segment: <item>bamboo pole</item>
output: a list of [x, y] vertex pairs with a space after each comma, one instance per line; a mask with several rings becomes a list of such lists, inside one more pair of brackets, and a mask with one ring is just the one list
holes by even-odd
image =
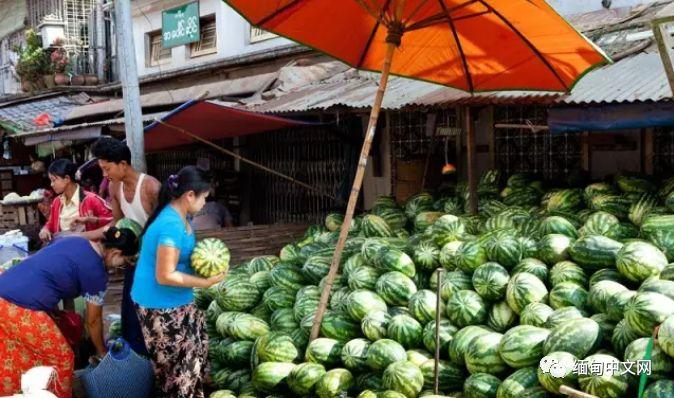
[[559, 390], [560, 394], [568, 396], [574, 398], [599, 398], [594, 395], [588, 394], [574, 389], [565, 385], [561, 385]]
[[[326, 310], [330, 294], [340, 263], [341, 258], [363, 182], [368, 157], [376, 130], [379, 115], [390, 73], [391, 66], [395, 50], [400, 43], [402, 29], [400, 25], [400, 32], [391, 32], [390, 26], [387, 41], [387, 46], [379, 86], [377, 90], [359, 160], [357, 171], [355, 176], [344, 219], [341, 228], [339, 237], [332, 260], [329, 272], [326, 279], [326, 283], [321, 293], [319, 304], [315, 316], [310, 335], [310, 342], [318, 337], [322, 320]], [[401, 21], [405, 0], [398, 0], [395, 15], [396, 21]]]
[[435, 342], [434, 365], [434, 394], [439, 396], [439, 372], [440, 350], [440, 321], [442, 316], [441, 311], [441, 297], [444, 268], [438, 268], [436, 272], [438, 272], [436, 294], [436, 306], [435, 329]]
[[163, 121], [157, 118], [155, 121], [162, 125], [181, 133], [195, 140], [205, 144], [221, 152], [252, 166], [301, 186], [307, 189], [334, 200], [338, 199], [334, 196], [326, 193], [317, 188], [272, 169], [244, 157], [234, 152], [222, 147], [186, 130]]
[[465, 111], [466, 134], [467, 138], [467, 173], [469, 185], [469, 199], [470, 211], [473, 215], [477, 214], [478, 207], [477, 188], [477, 181], [475, 173], [475, 143], [474, 130], [471, 115], [471, 110], [469, 106], [465, 106]]

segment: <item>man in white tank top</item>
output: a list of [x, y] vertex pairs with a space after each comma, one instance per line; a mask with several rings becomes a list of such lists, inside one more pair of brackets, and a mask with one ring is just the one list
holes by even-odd
[[[131, 164], [131, 154], [129, 148], [122, 142], [113, 138], [106, 137], [98, 140], [92, 148], [93, 155], [97, 157], [104, 176], [110, 180], [109, 191], [111, 199], [110, 205], [113, 213], [113, 224], [122, 218], [128, 218], [137, 222], [140, 226], [144, 227], [150, 215], [156, 206], [161, 186], [158, 180], [134, 169]], [[122, 305], [122, 335], [136, 352], [142, 355], [147, 355], [141, 330], [134, 305], [130, 297], [131, 289], [135, 267], [127, 266], [125, 270]], [[98, 232], [102, 236], [103, 230], [93, 232]], [[92, 238], [96, 238], [95, 234]]]

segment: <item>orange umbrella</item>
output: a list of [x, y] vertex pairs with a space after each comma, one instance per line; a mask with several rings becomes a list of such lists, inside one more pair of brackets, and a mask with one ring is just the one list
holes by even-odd
[[[595, 46], [576, 31], [543, 0], [223, 0], [254, 25], [324, 52], [356, 68], [382, 72], [381, 79], [372, 110], [342, 228], [311, 333], [311, 340], [317, 337], [333, 281], [336, 274], [361, 187], [385, 89], [390, 73], [454, 87], [471, 92], [501, 90], [535, 90], [568, 91], [581, 75], [609, 60]], [[476, 210], [475, 179], [469, 166], [468, 173], [471, 190], [471, 207]], [[468, 146], [472, 147], [472, 135], [469, 129]], [[472, 163], [472, 154], [469, 150], [468, 163]]]

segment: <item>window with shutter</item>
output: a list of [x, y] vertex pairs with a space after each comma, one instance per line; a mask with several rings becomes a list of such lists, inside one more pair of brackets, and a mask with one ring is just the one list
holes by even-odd
[[217, 37], [216, 20], [214, 15], [205, 17], [200, 20], [200, 40], [197, 42], [192, 44], [190, 53], [192, 57], [210, 54], [217, 52]]
[[147, 52], [148, 59], [147, 60], [147, 64], [150, 66], [156, 66], [164, 64], [169, 63], [171, 59], [171, 48], [162, 48], [162, 36], [161, 31], [156, 31], [154, 32], [148, 33], [148, 42], [149, 48]]

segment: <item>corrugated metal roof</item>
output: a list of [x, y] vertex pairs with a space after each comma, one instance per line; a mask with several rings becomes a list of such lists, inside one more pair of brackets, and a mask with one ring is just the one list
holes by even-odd
[[50, 117], [51, 122], [49, 126], [50, 128], [55, 121], [63, 120], [67, 113], [73, 109], [89, 101], [90, 97], [83, 93], [74, 95], [63, 95], [55, 96], [39, 99], [32, 101], [27, 101], [7, 106], [0, 107], [0, 119], [7, 121], [14, 125], [18, 131], [31, 131], [47, 127], [43, 125], [38, 125], [34, 123], [34, 118], [46, 112]]
[[[396, 77], [390, 79], [383, 103], [383, 108], [393, 110], [408, 106], [426, 106], [472, 104], [532, 103], [541, 104], [567, 104], [572, 105], [610, 103], [623, 103], [671, 100], [672, 95], [659, 54], [655, 53], [641, 53], [592, 71], [580, 80], [569, 95], [541, 92], [514, 91], [482, 93], [471, 95], [462, 91], [429, 83]], [[348, 70], [323, 81], [315, 82], [286, 93], [275, 91], [268, 94], [274, 98], [247, 105], [249, 109], [261, 112], [298, 112], [342, 106], [354, 108], [366, 108], [372, 105], [377, 88], [377, 74]]]

